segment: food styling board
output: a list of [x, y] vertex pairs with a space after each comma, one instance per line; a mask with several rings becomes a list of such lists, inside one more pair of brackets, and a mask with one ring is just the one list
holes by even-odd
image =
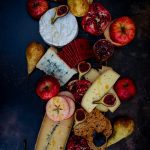
[[[21, 1], [13, 0], [15, 1], [6, 0], [1, 2], [0, 9], [0, 14], [1, 22], [0, 27], [1, 31], [0, 40], [1, 41], [0, 48], [0, 91], [0, 150], [33, 150], [36, 142], [37, 137], [45, 112], [45, 107], [46, 103], [39, 98], [35, 93], [35, 87], [38, 80], [45, 73], [37, 69], [30, 75], [28, 77], [25, 54], [26, 46], [32, 41], [36, 41], [42, 43], [47, 50], [49, 47], [42, 39], [39, 33], [39, 22], [31, 18], [26, 11], [26, 1]], [[109, 10], [113, 19], [122, 16], [130, 16], [135, 22], [137, 30], [134, 40], [127, 46], [116, 48], [113, 57], [109, 61], [107, 65], [112, 67], [116, 71], [123, 76], [128, 76], [132, 78], [136, 84], [137, 90], [136, 96], [132, 100], [121, 105], [115, 113], [107, 113], [106, 116], [113, 122], [118, 117], [127, 115], [133, 118], [135, 122], [135, 130], [132, 136], [117, 143], [109, 148], [109, 150], [149, 150], [150, 125], [149, 127], [150, 119], [150, 68], [149, 70], [150, 62], [149, 60], [150, 56], [150, 49], [149, 42], [150, 38], [149, 34], [150, 4], [149, 0], [124, 0], [120, 1], [114, 0], [94, 0], [100, 3]], [[81, 23], [81, 18], [77, 18], [79, 28], [79, 32], [76, 38], [86, 38], [90, 41], [92, 45], [98, 40], [104, 38], [103, 36], [93, 36], [82, 30]], [[90, 60], [91, 64], [96, 68], [100, 66], [94, 60]], [[54, 2], [50, 2], [50, 8], [61, 4]]]

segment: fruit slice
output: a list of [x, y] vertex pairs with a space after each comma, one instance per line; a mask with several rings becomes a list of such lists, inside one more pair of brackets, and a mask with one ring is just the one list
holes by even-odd
[[45, 49], [42, 44], [35, 42], [33, 42], [29, 44], [26, 49], [26, 57], [27, 61], [28, 73], [29, 74], [35, 69], [36, 65], [40, 59], [44, 54], [45, 53]]
[[61, 5], [57, 7], [56, 6], [55, 15], [52, 19], [51, 17], [51, 23], [54, 24], [54, 23], [57, 19], [66, 15], [69, 11], [69, 9], [67, 5]]
[[69, 113], [70, 109], [69, 110], [69, 105], [65, 98], [60, 96], [56, 96], [56, 97], [51, 98], [48, 102], [46, 106], [46, 113], [49, 118], [54, 121], [60, 121], [66, 119]]
[[89, 73], [89, 71], [91, 68], [91, 64], [87, 62], [83, 61], [78, 64], [79, 80], [80, 80], [82, 76], [86, 74], [88, 71]]
[[61, 92], [57, 95], [62, 96], [66, 96], [72, 99], [72, 100], [76, 100], [75, 99], [72, 93], [68, 91], [63, 91]]
[[119, 74], [112, 70], [107, 70], [101, 74], [94, 82], [87, 91], [82, 99], [82, 100], [81, 104], [84, 109], [88, 112], [90, 113], [97, 105], [98, 104], [93, 104], [93, 101], [96, 101], [102, 98], [111, 88], [115, 83], [120, 76]]
[[81, 109], [77, 109], [75, 113], [75, 120], [74, 127], [80, 123], [82, 123], [86, 118], [86, 114], [84, 110], [85, 109], [79, 108]]
[[109, 93], [108, 93], [101, 99], [103, 100], [98, 101], [100, 100], [92, 102], [95, 104], [102, 104], [107, 107], [113, 107], [116, 103], [116, 98], [113, 94]]
[[100, 62], [106, 61], [112, 56], [114, 52], [114, 48], [112, 44], [108, 40], [102, 39], [100, 40], [99, 40], [94, 44], [93, 48], [95, 56], [97, 59], [97, 60], [102, 61]]
[[91, 82], [86, 80], [74, 80], [70, 82], [69, 83], [67, 87], [69, 91], [73, 94], [75, 98], [75, 103], [76, 101], [79, 105], [81, 102], [82, 98], [84, 95], [86, 91], [87, 91], [91, 84]]
[[116, 93], [112, 87], [106, 95], [108, 95], [109, 94], [114, 96], [116, 100], [114, 105], [110, 106], [112, 105], [106, 106], [108, 105], [104, 105], [103, 101], [105, 96], [100, 100], [100, 104], [99, 104], [95, 107], [100, 108], [102, 107], [102, 105], [107, 108], [107, 110], [111, 111], [112, 113], [116, 111], [116, 110], [120, 105], [121, 103]]
[[69, 112], [66, 118], [64, 119], [68, 119], [69, 118], [74, 114], [75, 110], [75, 104], [73, 100], [74, 99], [72, 99], [67, 96], [63, 96], [61, 97], [65, 98], [69, 106]]

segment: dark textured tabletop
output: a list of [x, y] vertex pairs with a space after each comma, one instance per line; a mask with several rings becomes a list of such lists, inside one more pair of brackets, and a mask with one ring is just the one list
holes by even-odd
[[[35, 93], [35, 85], [38, 79], [43, 73], [36, 69], [29, 78], [27, 75], [25, 52], [26, 47], [30, 41], [37, 41], [42, 43], [47, 47], [44, 43], [39, 34], [39, 23], [28, 16], [26, 9], [26, 0], [4, 0], [0, 2], [0, 76], [0, 150], [24, 150], [24, 142], [27, 143], [27, 150], [33, 150], [36, 139], [45, 110], [45, 103], [38, 98]], [[114, 150], [150, 150], [148, 142], [150, 138], [150, 66], [150, 34], [149, 30], [150, 26], [150, 0], [102, 0], [100, 1], [111, 13], [113, 19], [120, 16], [127, 15], [131, 17], [135, 21], [137, 28], [136, 37], [131, 44], [121, 48], [116, 48], [114, 56], [108, 64], [114, 68], [119, 73], [123, 76], [129, 76], [134, 79], [137, 86], [137, 95], [129, 102], [122, 104], [120, 108], [113, 114], [108, 114], [112, 121], [116, 117], [122, 115], [127, 115], [132, 117], [135, 121], [136, 125], [136, 129], [133, 135], [126, 139], [116, 144], [109, 149]], [[94, 37], [84, 32], [80, 28], [78, 37], [86, 37], [93, 42], [103, 37]], [[56, 5], [51, 3], [51, 6]], [[78, 20], [80, 24], [80, 19], [78, 19]]]

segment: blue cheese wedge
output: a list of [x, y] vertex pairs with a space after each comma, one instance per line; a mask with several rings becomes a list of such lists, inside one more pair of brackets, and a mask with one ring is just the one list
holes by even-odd
[[109, 69], [105, 71], [104, 71], [93, 83], [89, 88], [83, 97], [81, 104], [84, 109], [88, 112], [90, 113], [97, 105], [98, 104], [93, 104], [94, 101], [97, 101], [101, 99], [112, 87], [118, 79], [120, 76], [119, 74], [114, 71], [110, 69]]
[[47, 50], [47, 51], [37, 64], [36, 67], [37, 68], [43, 71], [47, 74], [49, 75], [53, 75], [56, 79], [57, 78], [61, 85], [62, 86], [67, 83], [72, 76], [77, 73], [75, 69], [71, 69], [61, 58], [60, 59], [56, 52], [56, 49], [52, 47]]
[[49, 45], [59, 47], [61, 47], [69, 43], [77, 36], [78, 32], [78, 24], [76, 18], [69, 12], [67, 15], [56, 20], [54, 24], [51, 24], [51, 19], [54, 17], [55, 13], [55, 8], [49, 10], [40, 18], [39, 25], [39, 30], [40, 34], [45, 42]]
[[65, 150], [66, 144], [71, 131], [72, 125], [73, 125], [74, 117], [72, 117], [66, 120], [64, 120], [60, 122], [55, 122], [49, 119], [46, 114], [45, 114], [40, 130], [38, 136], [35, 146], [35, 150]]

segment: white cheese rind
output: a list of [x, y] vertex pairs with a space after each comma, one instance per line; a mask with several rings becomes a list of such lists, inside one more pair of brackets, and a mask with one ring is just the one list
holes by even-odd
[[98, 104], [93, 104], [93, 101], [96, 101], [101, 99], [111, 88], [115, 83], [120, 76], [119, 74], [114, 71], [109, 69], [110, 70], [107, 70], [100, 75], [89, 88], [85, 94], [82, 100], [81, 104], [84, 109], [88, 112], [90, 113], [97, 105]]
[[60, 47], [61, 47], [69, 43], [77, 36], [78, 32], [78, 24], [76, 18], [69, 12], [67, 15], [56, 20], [54, 24], [51, 24], [51, 20], [53, 16], [54, 18], [55, 12], [55, 8], [49, 10], [40, 18], [39, 25], [39, 30], [40, 34], [45, 42], [49, 45]]
[[55, 122], [51, 120], [45, 115], [39, 132], [37, 140], [35, 146], [35, 150], [65, 150], [66, 145], [69, 135], [70, 134], [73, 123], [74, 117], [72, 117], [66, 120], [64, 120], [60, 122]]
[[54, 48], [52, 47], [47, 50], [47, 51], [37, 64], [36, 67], [37, 68], [45, 72], [46, 74], [51, 75], [52, 75], [60, 82], [61, 86], [62, 86], [67, 83], [72, 76], [77, 73], [76, 70], [70, 68], [56, 53]]

